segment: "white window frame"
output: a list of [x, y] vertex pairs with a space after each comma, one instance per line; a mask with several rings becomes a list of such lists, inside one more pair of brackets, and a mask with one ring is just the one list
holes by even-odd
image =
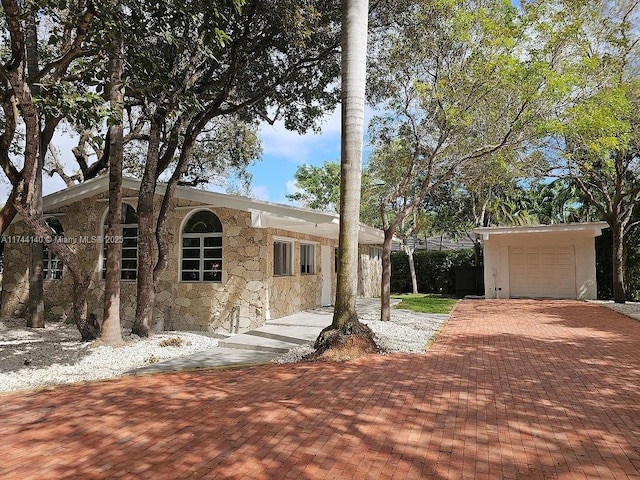
[[[273, 276], [293, 276], [293, 264], [294, 242], [291, 240], [282, 239], [278, 238], [274, 238], [273, 243]], [[276, 255], [277, 249], [277, 245], [281, 245], [286, 252], [283, 261], [277, 261]]]
[[382, 247], [369, 247], [369, 258], [373, 260], [380, 260], [382, 259], [383, 251]]
[[315, 275], [317, 271], [316, 266], [316, 246], [314, 243], [300, 242], [300, 270], [302, 275]]
[[[120, 280], [127, 282], [137, 282], [138, 252], [138, 242], [139, 228], [138, 223], [129, 223], [127, 224], [121, 224], [121, 231], [122, 240], [121, 247]], [[102, 241], [101, 258], [102, 264], [101, 273], [101, 277], [104, 282], [106, 273], [106, 242], [104, 241], [106, 237], [107, 227], [105, 224], [108, 213], [108, 208], [105, 212], [102, 224]], [[127, 260], [135, 260], [135, 268], [123, 268], [123, 262]], [[125, 229], [129, 229], [134, 227], [136, 230], [136, 236], [125, 236], [124, 233]], [[125, 257], [124, 252], [133, 250], [136, 252], [135, 259], [132, 257]], [[126, 240], [135, 239], [135, 246], [125, 246]], [[133, 278], [123, 278], [124, 272], [133, 272]], [[131, 204], [127, 202], [123, 202], [123, 205], [127, 205], [133, 209], [137, 213], [137, 209]]]
[[[43, 263], [42, 268], [43, 280], [63, 280], [63, 262], [47, 246], [47, 245], [43, 243]], [[53, 238], [53, 241], [59, 240], [64, 238], [64, 232], [58, 235]], [[60, 222], [56, 216], [45, 218], [45, 220], [55, 219]]]
[[[184, 230], [187, 224], [193, 216], [202, 211], [208, 212], [216, 216], [221, 223], [220, 217], [210, 210], [206, 209], [199, 209], [192, 212], [186, 216], [180, 230], [179, 281], [186, 283], [222, 283], [223, 270], [222, 268], [224, 257], [222, 239], [220, 242], [220, 246], [206, 247], [204, 242], [208, 238], [223, 238], [223, 231], [218, 232], [184, 233]], [[190, 269], [187, 270], [183, 269], [183, 260], [188, 260], [192, 261], [199, 260], [199, 267], [198, 271]], [[199, 238], [199, 247], [185, 247], [182, 240], [186, 238]], [[220, 249], [220, 256], [213, 258], [205, 258], [205, 249]], [[190, 250], [199, 250], [199, 257], [185, 258], [184, 253], [185, 249]], [[211, 271], [219, 274], [219, 279], [209, 280], [204, 280], [204, 273]], [[198, 273], [198, 280], [187, 280], [183, 279], [183, 273], [197, 273]], [[214, 270], [206, 267], [205, 263], [212, 262], [219, 261], [219, 268]]]
[[63, 263], [47, 246], [43, 244], [43, 280], [63, 280]]

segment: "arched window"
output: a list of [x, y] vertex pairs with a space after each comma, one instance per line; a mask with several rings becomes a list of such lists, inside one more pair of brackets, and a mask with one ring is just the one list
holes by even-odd
[[[121, 280], [135, 280], [137, 277], [138, 235], [138, 216], [135, 209], [129, 204], [123, 203], [121, 213], [122, 243], [121, 274]], [[103, 259], [102, 278], [105, 279], [106, 269], [106, 241], [114, 241], [117, 239], [109, 239], [105, 237], [103, 244]], [[104, 229], [105, 233], [108, 227], [107, 218], [105, 218]]]
[[[43, 243], [43, 280], [58, 280], [62, 279], [63, 273], [63, 262]], [[64, 235], [64, 231], [61, 223], [59, 219], [55, 217], [46, 218], [46, 221], [49, 226], [54, 232], [54, 237], [53, 241], [59, 241]]]
[[222, 225], [218, 217], [210, 211], [202, 210], [193, 214], [184, 225], [182, 232], [181, 260], [180, 277], [182, 281], [193, 282], [220, 282], [222, 278]]

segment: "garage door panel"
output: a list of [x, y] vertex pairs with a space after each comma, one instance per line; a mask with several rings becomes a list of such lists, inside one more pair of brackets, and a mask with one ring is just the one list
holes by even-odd
[[510, 297], [537, 298], [576, 298], [575, 283], [575, 255], [573, 246], [559, 245], [561, 246], [535, 247], [509, 247], [509, 263]]

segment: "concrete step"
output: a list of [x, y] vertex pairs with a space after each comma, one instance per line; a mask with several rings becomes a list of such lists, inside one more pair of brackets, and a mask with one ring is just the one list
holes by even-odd
[[259, 328], [245, 333], [247, 335], [251, 335], [274, 340], [278, 340], [298, 345], [307, 344], [311, 344], [315, 341], [321, 330], [319, 327], [294, 325], [286, 327], [286, 328], [281, 325], [276, 325], [268, 324]]
[[277, 339], [272, 339], [245, 333], [224, 340], [219, 342], [219, 347], [258, 351], [263, 352], [286, 353], [288, 350], [296, 345], [295, 343], [287, 342]]

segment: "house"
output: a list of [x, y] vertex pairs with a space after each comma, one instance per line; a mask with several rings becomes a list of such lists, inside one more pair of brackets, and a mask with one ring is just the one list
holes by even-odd
[[[158, 280], [154, 316], [155, 328], [224, 332], [241, 331], [257, 327], [266, 321], [334, 302], [336, 283], [336, 255], [339, 221], [338, 215], [254, 200], [249, 198], [178, 186], [168, 223], [171, 248], [167, 268]], [[106, 175], [46, 196], [43, 201], [45, 217], [59, 237], [81, 256], [92, 273], [88, 308], [98, 319], [102, 318], [104, 290], [104, 235], [108, 201], [108, 179]], [[121, 318], [125, 326], [131, 325], [135, 314], [137, 255], [137, 193], [141, 182], [125, 177], [123, 184], [122, 243]], [[5, 242], [1, 316], [20, 316], [24, 314], [28, 291], [29, 245], [18, 242]], [[44, 259], [45, 310], [49, 319], [70, 316], [72, 280], [59, 260], [45, 248]], [[378, 252], [384, 237], [381, 231], [361, 224], [359, 235], [359, 295], [366, 297], [379, 296], [381, 268]], [[5, 238], [18, 238], [29, 233], [18, 217], [5, 234]], [[155, 202], [158, 208], [165, 188], [158, 185]]]
[[482, 237], [484, 245], [484, 278], [486, 298], [550, 298], [595, 299], [597, 295], [595, 248], [595, 237], [599, 236], [608, 225], [604, 222], [595, 222], [517, 227], [493, 227], [477, 228], [473, 231]]

